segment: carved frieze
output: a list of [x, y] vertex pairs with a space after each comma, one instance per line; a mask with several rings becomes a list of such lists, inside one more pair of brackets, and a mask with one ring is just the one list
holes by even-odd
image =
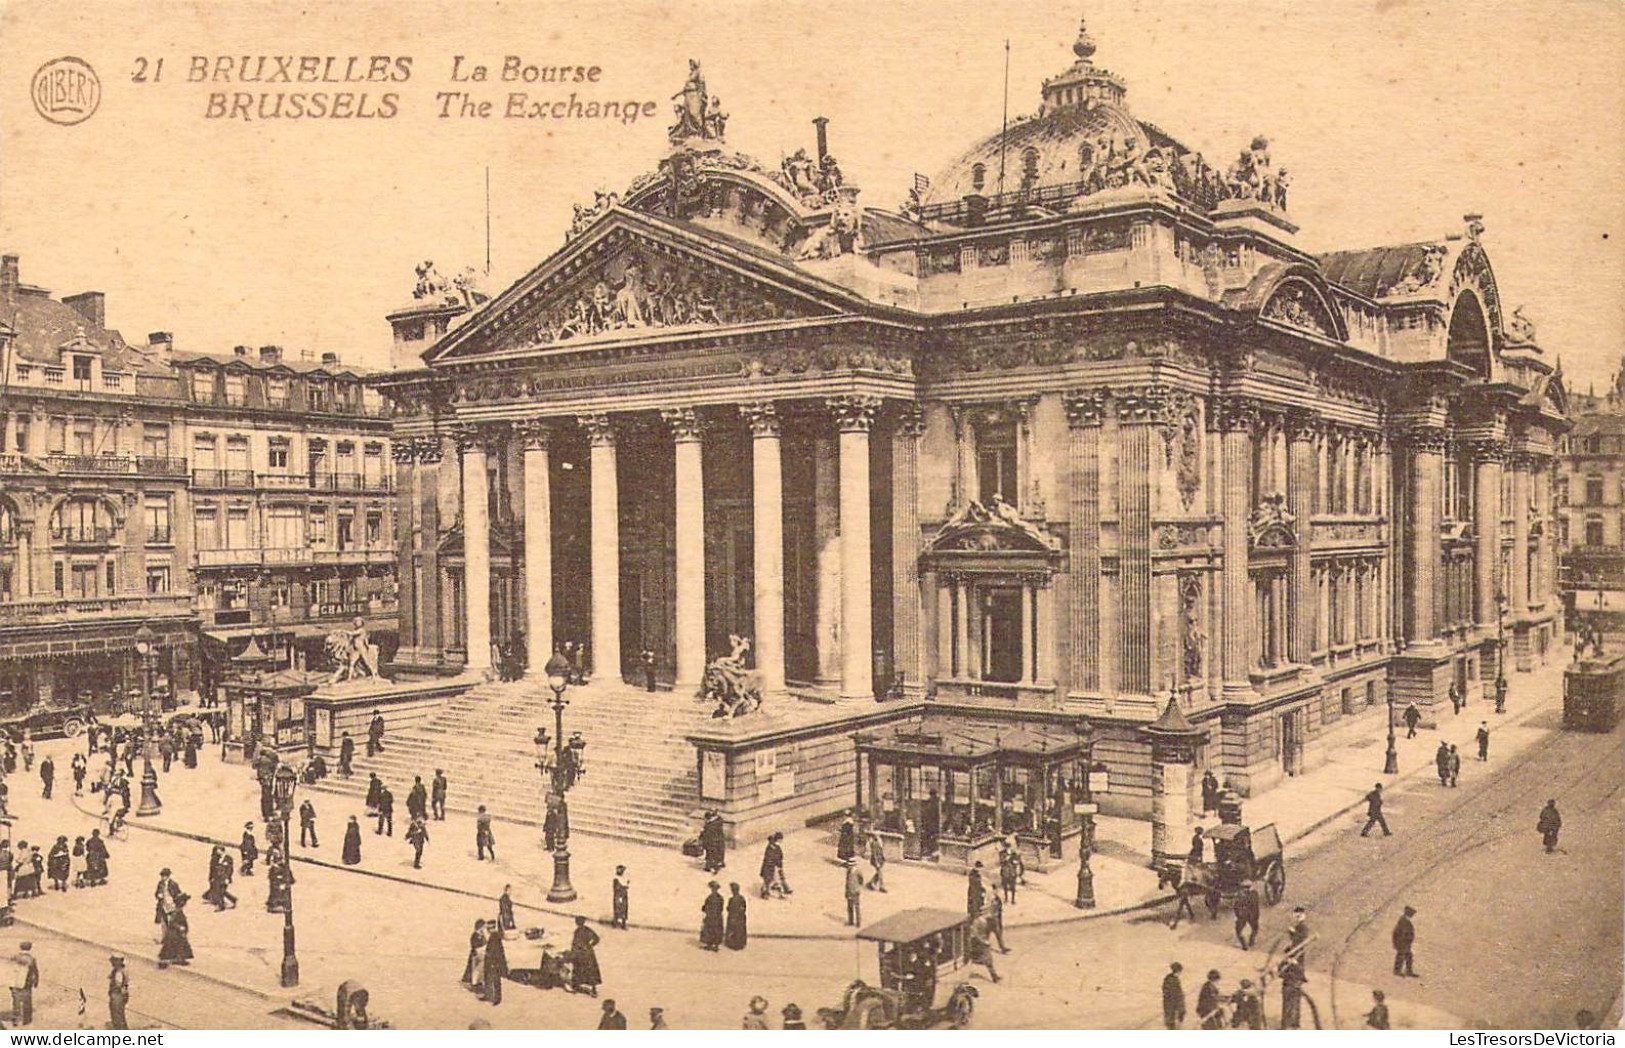
[[1156, 425], [1163, 440], [1166, 467], [1173, 470], [1182, 505], [1189, 510], [1200, 487], [1201, 435], [1201, 411], [1199, 399], [1184, 391], [1175, 390], [1169, 392], [1162, 400]]
[[1278, 321], [1292, 327], [1313, 332], [1331, 338], [1337, 338], [1336, 324], [1327, 313], [1324, 306], [1305, 283], [1291, 282], [1283, 285], [1266, 303], [1261, 313], [1264, 318]]
[[1155, 534], [1157, 548], [1168, 550], [1196, 547], [1205, 547], [1209, 545], [1208, 528], [1204, 524], [1185, 524], [1165, 523], [1157, 526]]
[[810, 372], [823, 372], [843, 370], [863, 370], [907, 377], [913, 374], [913, 360], [907, 356], [891, 355], [876, 349], [865, 347], [818, 346], [814, 347], [796, 347], [754, 355], [741, 366], [742, 376], [748, 378], [771, 377], [782, 374], [800, 375]]

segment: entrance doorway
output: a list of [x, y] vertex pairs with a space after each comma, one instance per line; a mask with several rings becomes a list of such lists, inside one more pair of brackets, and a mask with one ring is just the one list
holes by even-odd
[[999, 587], [987, 589], [984, 608], [987, 652], [984, 680], [1014, 683], [1021, 681], [1023, 668], [1023, 645], [1021, 603], [1023, 591], [1016, 588]]
[[1283, 770], [1289, 776], [1296, 776], [1302, 769], [1301, 749], [1303, 744], [1302, 731], [1302, 718], [1303, 710], [1294, 710], [1281, 714], [1280, 719], [1281, 755]]

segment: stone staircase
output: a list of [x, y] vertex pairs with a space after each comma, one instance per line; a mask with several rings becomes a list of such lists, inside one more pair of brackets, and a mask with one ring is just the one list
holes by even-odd
[[[668, 692], [649, 693], [621, 685], [591, 684], [570, 689], [564, 717], [565, 736], [580, 731], [586, 740], [585, 773], [569, 793], [571, 831], [672, 847], [697, 833], [698, 783], [695, 750], [683, 737], [692, 728], [709, 722], [703, 706]], [[472, 815], [481, 803], [498, 819], [539, 826], [545, 815], [544, 782], [536, 767], [535, 730], [544, 725], [553, 736], [552, 694], [543, 681], [486, 682], [451, 700], [420, 723], [387, 733], [384, 753], [367, 758], [364, 735], [359, 735], [353, 778], [347, 781], [332, 775], [316, 788], [357, 796], [365, 795], [369, 772], [376, 771], [395, 795], [397, 820], [405, 819], [405, 800], [415, 774], [429, 786], [436, 768], [444, 769], [449, 781], [447, 809]]]

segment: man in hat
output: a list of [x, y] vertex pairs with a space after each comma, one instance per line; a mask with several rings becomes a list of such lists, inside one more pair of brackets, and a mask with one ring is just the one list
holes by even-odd
[[765, 1013], [769, 1003], [766, 999], [758, 995], [753, 997], [749, 1003], [749, 1011], [742, 1021], [742, 1029], [749, 1030], [767, 1030], [767, 1025]]
[[1365, 1023], [1368, 1028], [1380, 1030], [1387, 1030], [1391, 1028], [1389, 1012], [1385, 1002], [1385, 993], [1381, 990], [1372, 990], [1374, 1006], [1365, 1016]]
[[484, 805], [478, 805], [476, 820], [476, 840], [477, 860], [482, 861], [489, 855], [491, 861], [496, 861], [494, 837], [491, 817]]
[[700, 931], [700, 940], [703, 948], [708, 951], [715, 952], [719, 951], [725, 933], [724, 918], [725, 901], [720, 893], [720, 883], [713, 880], [707, 884], [709, 893], [702, 904], [702, 921]]
[[649, 1009], [650, 1030], [666, 1030], [669, 1029], [664, 1018], [663, 1008], [656, 1006]]
[[844, 873], [844, 889], [847, 916], [846, 923], [854, 927], [861, 927], [861, 905], [864, 880], [857, 867], [855, 858], [849, 858], [843, 861]]
[[155, 903], [155, 924], [165, 924], [177, 907], [177, 901], [182, 893], [172, 878], [172, 871], [167, 867], [161, 869], [154, 893]]
[[385, 722], [379, 710], [375, 709], [368, 728], [367, 756], [372, 757], [384, 751], [383, 740], [385, 732]]
[[1561, 817], [1556, 806], [1555, 799], [1549, 799], [1539, 815], [1537, 822], [1537, 831], [1541, 834], [1545, 852], [1549, 854], [1555, 852], [1562, 823]]
[[316, 811], [312, 802], [308, 797], [303, 800], [299, 809], [300, 827], [300, 847], [319, 847], [316, 826]]
[[448, 789], [448, 781], [442, 769], [436, 769], [430, 786], [430, 800], [433, 817], [436, 821], [443, 821], [445, 817], [445, 811]]
[[986, 894], [981, 873], [982, 865], [981, 861], [976, 861], [968, 874], [967, 889], [967, 913], [969, 917], [974, 918], [980, 914], [985, 903]]
[[613, 999], [605, 999], [602, 1004], [602, 1014], [597, 1029], [602, 1030], [624, 1030], [628, 1028], [625, 1016], [619, 1012], [616, 1003]]
[[1242, 881], [1233, 903], [1234, 917], [1234, 932], [1242, 949], [1248, 951], [1258, 936], [1260, 923], [1260, 898], [1256, 883], [1250, 879]]
[[244, 831], [240, 844], [240, 854], [241, 864], [240, 871], [243, 876], [252, 876], [254, 866], [259, 854], [258, 846], [253, 831], [254, 822], [247, 822], [244, 826]]
[[1285, 952], [1288, 957], [1306, 965], [1306, 954], [1311, 935], [1304, 906], [1294, 906], [1293, 914], [1287, 933], [1289, 941]]
[[1407, 729], [1406, 739], [1414, 738], [1417, 733], [1416, 729], [1421, 719], [1420, 711], [1413, 702], [1408, 705], [1402, 716]]
[[378, 799], [377, 818], [375, 829], [375, 835], [384, 835], [393, 836], [393, 794], [386, 784], [380, 788]]
[[31, 1025], [33, 1020], [33, 993], [40, 980], [37, 961], [32, 953], [32, 943], [28, 941], [19, 943], [19, 954], [13, 959], [16, 964], [24, 969], [22, 984], [13, 991], [17, 1008], [18, 1024], [24, 1026]]
[[1165, 1027], [1170, 1030], [1179, 1028], [1186, 1014], [1186, 1000], [1180, 976], [1182, 965], [1178, 962], [1171, 962], [1169, 971], [1162, 980], [1162, 1003]]
[[1488, 757], [1490, 738], [1490, 734], [1486, 721], [1482, 721], [1475, 735], [1478, 748], [1477, 760], [1482, 761], [1487, 761]]
[[1245, 978], [1240, 981], [1238, 989], [1232, 998], [1233, 1008], [1231, 1028], [1264, 1029], [1264, 1019], [1261, 999], [1251, 980]]
[[1392, 933], [1392, 944], [1395, 951], [1393, 974], [1415, 977], [1413, 951], [1415, 931], [1411, 918], [1417, 913], [1413, 907], [1405, 905], [1401, 918], [1397, 921]]
[[1383, 814], [1383, 801], [1382, 786], [1380, 782], [1375, 784], [1373, 790], [1368, 793], [1365, 798], [1368, 807], [1367, 822], [1359, 835], [1363, 837], [1368, 835], [1373, 826], [1381, 826], [1384, 836], [1392, 836]]
[[353, 775], [353, 761], [355, 749], [354, 741], [349, 732], [345, 731], [342, 736], [339, 755], [339, 772], [340, 776], [347, 779]]
[[111, 967], [108, 978], [108, 994], [109, 1030], [128, 1030], [128, 1024], [126, 1011], [129, 999], [129, 984], [124, 955], [114, 954], [109, 957]]
[[407, 799], [407, 808], [409, 819], [427, 820], [428, 814], [428, 792], [420, 776], [414, 776], [413, 786], [410, 788]]
[[1224, 1029], [1225, 1019], [1222, 1007], [1223, 996], [1219, 984], [1221, 976], [1218, 970], [1210, 970], [1199, 992], [1196, 1010], [1202, 1029]]

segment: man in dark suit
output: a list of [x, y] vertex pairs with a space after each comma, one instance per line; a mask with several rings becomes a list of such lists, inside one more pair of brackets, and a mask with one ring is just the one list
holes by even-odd
[[1383, 799], [1381, 783], [1376, 783], [1373, 790], [1368, 793], [1365, 798], [1368, 806], [1368, 819], [1359, 836], [1366, 837], [1373, 826], [1381, 825], [1384, 836], [1392, 836], [1383, 814]]
[[1401, 917], [1396, 923], [1392, 933], [1392, 944], [1395, 951], [1395, 957], [1393, 969], [1395, 975], [1415, 977], [1413, 951], [1415, 931], [1411, 918], [1417, 913], [1411, 906], [1405, 906]]
[[367, 755], [371, 757], [384, 751], [383, 740], [385, 732], [385, 722], [380, 711], [375, 710], [369, 726], [368, 733]]
[[375, 834], [393, 836], [393, 794], [386, 785], [381, 788], [379, 796]]
[[448, 781], [442, 769], [436, 769], [431, 785], [430, 799], [434, 819], [442, 822], [445, 818], [445, 809], [448, 790]]

